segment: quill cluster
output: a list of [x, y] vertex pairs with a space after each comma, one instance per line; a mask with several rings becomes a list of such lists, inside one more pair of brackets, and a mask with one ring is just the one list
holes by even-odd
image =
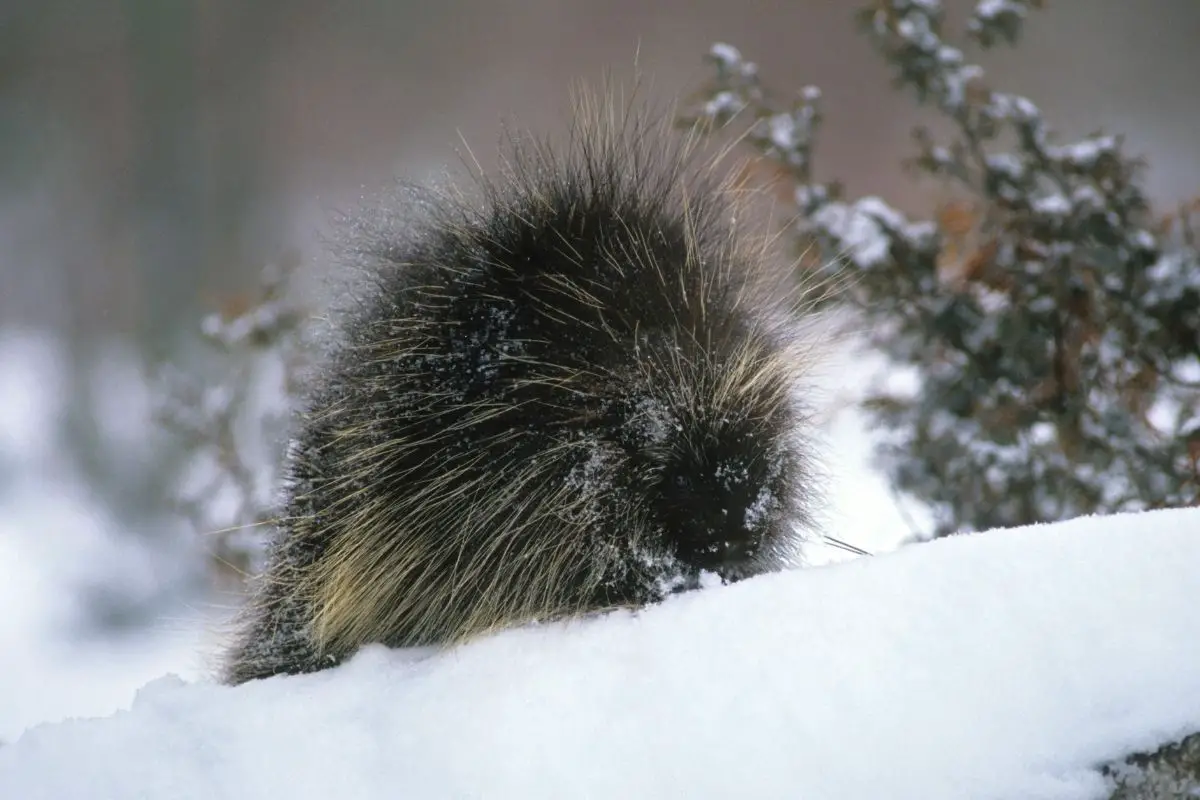
[[473, 191], [409, 192], [404, 214], [368, 210], [349, 227], [349, 254], [370, 281], [355, 294], [356, 305], [334, 316], [340, 339], [299, 415], [276, 539], [224, 668], [228, 683], [334, 666], [367, 642], [397, 647], [452, 644], [495, 629], [656, 602], [713, 578], [728, 582], [791, 565], [810, 520], [814, 492], [800, 379], [813, 354], [793, 323], [803, 294], [786, 270], [770, 267], [766, 240], [741, 230], [739, 190], [706, 163], [695, 169], [695, 136], [677, 135], [647, 112], [584, 96], [565, 146], [515, 139], [495, 177], [480, 177]]

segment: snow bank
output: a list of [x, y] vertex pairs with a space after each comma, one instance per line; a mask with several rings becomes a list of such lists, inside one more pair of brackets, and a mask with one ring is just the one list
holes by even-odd
[[938, 541], [880, 556], [695, 592], [641, 613], [619, 613], [585, 622], [518, 629], [439, 655], [369, 649], [339, 670], [230, 687], [165, 678], [142, 689], [130, 710], [107, 718], [42, 725], [0, 751], [0, 798], [91, 798], [557, 798], [950, 798], [1093, 798], [1106, 794], [1095, 764], [1200, 729], [1200, 509], [1098, 518]]

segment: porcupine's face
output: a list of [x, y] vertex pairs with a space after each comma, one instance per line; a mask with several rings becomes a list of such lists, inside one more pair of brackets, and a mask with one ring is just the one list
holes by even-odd
[[693, 438], [681, 438], [664, 456], [665, 461], [655, 493], [655, 511], [667, 543], [681, 563], [696, 571], [710, 571], [732, 581], [763, 570], [783, 525], [787, 506], [787, 460], [768, 435], [751, 424], [719, 424]]
[[[634, 405], [622, 429], [634, 432], [626, 445], [634, 460], [648, 467], [641, 473], [652, 526], [661, 538], [662, 553], [671, 555], [685, 584], [694, 585], [699, 573], [711, 572], [730, 582], [775, 568], [791, 536], [791, 523], [796, 500], [791, 490], [798, 477], [799, 460], [788, 432], [796, 425], [790, 407], [781, 406], [779, 386], [762, 385], [758, 389], [730, 393], [726, 373], [714, 366], [712, 375], [703, 375], [687, 394], [662, 386], [651, 388]], [[659, 369], [652, 371], [668, 383], [673, 370]]]

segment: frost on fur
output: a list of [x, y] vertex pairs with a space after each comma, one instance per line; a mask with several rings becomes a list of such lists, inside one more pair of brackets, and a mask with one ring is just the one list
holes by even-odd
[[793, 564], [815, 495], [798, 382], [810, 355], [794, 328], [780, 324], [804, 298], [785, 272], [772, 270], [761, 240], [735, 226], [739, 196], [693, 155], [694, 136], [676, 137], [650, 113], [584, 95], [567, 145], [514, 143], [499, 175], [479, 178], [475, 193], [420, 188], [365, 210], [348, 223], [341, 256], [363, 279], [338, 315], [339, 341], [298, 420], [279, 532], [226, 671], [231, 683], [278, 673], [312, 671], [338, 662], [367, 642], [409, 646], [450, 644], [501, 627], [650, 603], [712, 580], [733, 581]]

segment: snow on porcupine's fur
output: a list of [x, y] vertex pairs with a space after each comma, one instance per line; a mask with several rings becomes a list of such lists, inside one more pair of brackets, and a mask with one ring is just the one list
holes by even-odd
[[708, 165], [694, 168], [694, 137], [679, 136], [644, 112], [583, 98], [565, 147], [515, 140], [497, 177], [479, 179], [475, 193], [412, 192], [409, 213], [365, 212], [348, 228], [350, 259], [371, 278], [353, 306], [334, 318], [341, 338], [298, 418], [277, 534], [225, 666], [225, 680], [235, 683], [276, 674], [314, 671], [336, 664], [367, 642], [399, 647], [450, 644], [499, 628], [655, 602], [713, 576], [727, 582], [789, 566], [811, 521], [815, 478], [807, 452], [806, 413], [798, 382], [812, 352], [793, 324], [803, 298], [786, 270], [770, 266], [763, 239], [740, 230], [738, 193]]

